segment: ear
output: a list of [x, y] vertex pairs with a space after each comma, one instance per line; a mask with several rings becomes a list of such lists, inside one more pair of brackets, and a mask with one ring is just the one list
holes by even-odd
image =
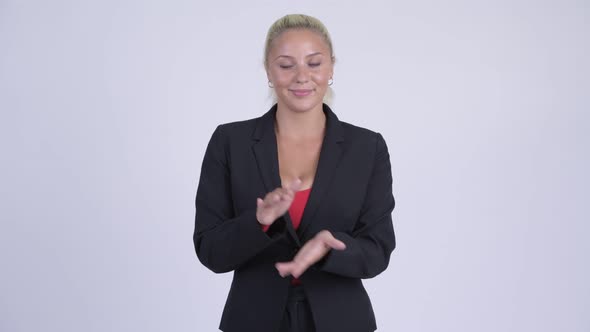
[[333, 77], [334, 73], [335, 58], [333, 55], [331, 59], [332, 60], [330, 64], [330, 77]]

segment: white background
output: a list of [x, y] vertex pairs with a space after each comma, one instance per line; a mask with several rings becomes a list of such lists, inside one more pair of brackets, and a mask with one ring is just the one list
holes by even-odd
[[590, 7], [586, 1], [368, 1], [345, 3], [341, 1], [248, 1], [228, 3], [209, 1], [30, 1], [0, 0], [0, 199], [0, 331], [216, 331], [232, 274], [215, 275], [198, 263], [192, 243], [194, 199], [202, 158], [209, 137], [217, 124], [260, 116], [271, 106], [262, 60], [265, 33], [274, 20], [287, 13], [306, 13], [322, 19], [333, 36], [336, 58], [333, 108], [341, 120], [382, 132], [390, 149], [397, 205], [393, 215], [398, 242], [387, 271], [365, 284], [372, 298], [380, 331], [537, 331], [590, 331], [590, 250], [588, 216], [590, 117]]

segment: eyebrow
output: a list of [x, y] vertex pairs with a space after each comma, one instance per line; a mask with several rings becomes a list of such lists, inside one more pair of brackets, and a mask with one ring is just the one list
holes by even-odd
[[[289, 58], [294, 58], [293, 56], [285, 55], [280, 55], [274, 59], [273, 62], [282, 57]], [[307, 57], [305, 58], [310, 57], [317, 55], [321, 55], [323, 53], [319, 52], [314, 52], [316, 53], [312, 53], [305, 56]]]

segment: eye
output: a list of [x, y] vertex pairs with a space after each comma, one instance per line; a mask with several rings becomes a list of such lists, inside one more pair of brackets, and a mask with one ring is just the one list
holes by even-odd
[[309, 63], [309, 66], [312, 67], [317, 67], [321, 65], [321, 62], [316, 62], [318, 63]]
[[289, 69], [293, 67], [293, 65], [289, 65], [281, 64], [278, 66], [282, 69]]

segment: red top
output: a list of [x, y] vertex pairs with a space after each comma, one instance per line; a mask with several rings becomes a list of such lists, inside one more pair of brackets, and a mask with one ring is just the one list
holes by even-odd
[[304, 209], [308, 200], [311, 190], [311, 188], [302, 190], [295, 193], [294, 199], [289, 209], [289, 214], [292, 221], [294, 229], [297, 230], [301, 222], [301, 219], [303, 215]]
[[[289, 209], [289, 214], [293, 224], [294, 229], [297, 230], [301, 222], [301, 219], [303, 215], [304, 209], [308, 200], [311, 190], [311, 188], [296, 192], [294, 199]], [[301, 281], [297, 278], [293, 278], [291, 281], [291, 285], [300, 285]]]
[[[289, 214], [293, 224], [294, 229], [297, 230], [301, 222], [301, 219], [311, 191], [311, 188], [307, 188], [309, 189], [302, 190], [295, 193], [294, 199], [289, 209]], [[302, 284], [301, 283], [300, 279], [294, 278], [291, 282], [291, 284], [296, 285]], [[267, 226], [263, 226], [263, 230], [266, 232], [269, 227]]]

